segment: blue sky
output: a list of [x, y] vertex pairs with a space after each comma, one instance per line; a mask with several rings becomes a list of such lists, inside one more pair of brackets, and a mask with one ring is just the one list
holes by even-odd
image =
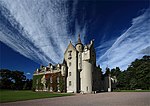
[[144, 55], [150, 55], [150, 11], [149, 0], [135, 0], [131, 1], [107, 0], [73, 0], [34, 0], [36, 1], [26, 0], [23, 1], [19, 0], [0, 0], [0, 68], [7, 68], [13, 70], [19, 70], [24, 71], [27, 76], [27, 78], [31, 78], [34, 71], [38, 68], [40, 64], [46, 65], [49, 63], [57, 64], [55, 63], [61, 63], [63, 59], [63, 55], [66, 48], [71, 39], [74, 45], [77, 41], [77, 37], [80, 32], [82, 42], [85, 44], [89, 43], [91, 39], [95, 39], [95, 45], [97, 61], [97, 65], [100, 65], [104, 72], [106, 67], [114, 68], [118, 66], [124, 71], [128, 66], [133, 61], [137, 58], [140, 58]]

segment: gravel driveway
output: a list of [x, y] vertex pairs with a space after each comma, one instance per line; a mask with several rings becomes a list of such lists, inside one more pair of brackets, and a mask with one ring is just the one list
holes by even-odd
[[82, 94], [77, 94], [74, 96], [61, 97], [53, 98], [40, 99], [32, 100], [23, 101], [15, 102], [5, 103], [1, 103], [0, 106], [150, 106], [150, 92], [112, 92], [110, 93], [104, 93], [92, 94], [88, 94], [80, 95]]

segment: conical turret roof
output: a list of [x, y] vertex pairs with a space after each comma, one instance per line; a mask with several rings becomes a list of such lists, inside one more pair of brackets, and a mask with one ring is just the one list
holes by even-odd
[[77, 44], [82, 44], [80, 37], [80, 33], [78, 36], [78, 40]]

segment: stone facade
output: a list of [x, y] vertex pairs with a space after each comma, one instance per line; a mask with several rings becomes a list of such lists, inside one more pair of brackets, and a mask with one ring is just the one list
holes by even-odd
[[[69, 92], [80, 93], [80, 92], [85, 93], [91, 93], [94, 91], [100, 91], [102, 87], [101, 86], [101, 74], [99, 70], [97, 70], [96, 63], [96, 55], [94, 47], [94, 40], [92, 40], [89, 44], [85, 45], [82, 44], [80, 37], [80, 35], [79, 35], [77, 44], [75, 46], [70, 42], [64, 54], [64, 59], [62, 64], [58, 64], [54, 66], [51, 64], [45, 67], [41, 66], [40, 69], [37, 69], [34, 74], [33, 76], [35, 77], [39, 75], [42, 75], [46, 77], [41, 77], [41, 82], [39, 81], [43, 86], [42, 90], [57, 91], [65, 92]], [[38, 84], [35, 83], [34, 85], [36, 90], [39, 90], [37, 86]], [[60, 81], [59, 82], [58, 79], [60, 80], [61, 78], [62, 83], [60, 85]], [[33, 80], [37, 80], [36, 78]], [[52, 80], [54, 81], [52, 84]], [[61, 86], [61, 90], [60, 88]]]

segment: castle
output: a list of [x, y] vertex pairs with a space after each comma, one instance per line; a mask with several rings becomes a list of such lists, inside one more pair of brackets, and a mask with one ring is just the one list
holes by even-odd
[[[64, 59], [62, 64], [57, 64], [55, 65], [49, 64], [47, 67], [41, 66], [39, 70], [38, 68], [35, 72], [33, 76], [33, 86], [36, 91], [41, 90], [47, 91], [62, 92], [70, 92], [77, 93], [81, 92], [86, 93], [91, 93], [94, 91], [99, 91], [101, 90], [103, 85], [101, 81], [101, 72], [100, 72], [98, 67], [96, 67], [96, 55], [94, 47], [94, 40], [91, 40], [90, 44], [84, 45], [82, 43], [79, 34], [78, 39], [78, 40], [75, 46], [70, 42], [64, 54]], [[107, 84], [108, 86], [110, 85], [108, 84]], [[106, 90], [108, 88], [107, 86]]]

